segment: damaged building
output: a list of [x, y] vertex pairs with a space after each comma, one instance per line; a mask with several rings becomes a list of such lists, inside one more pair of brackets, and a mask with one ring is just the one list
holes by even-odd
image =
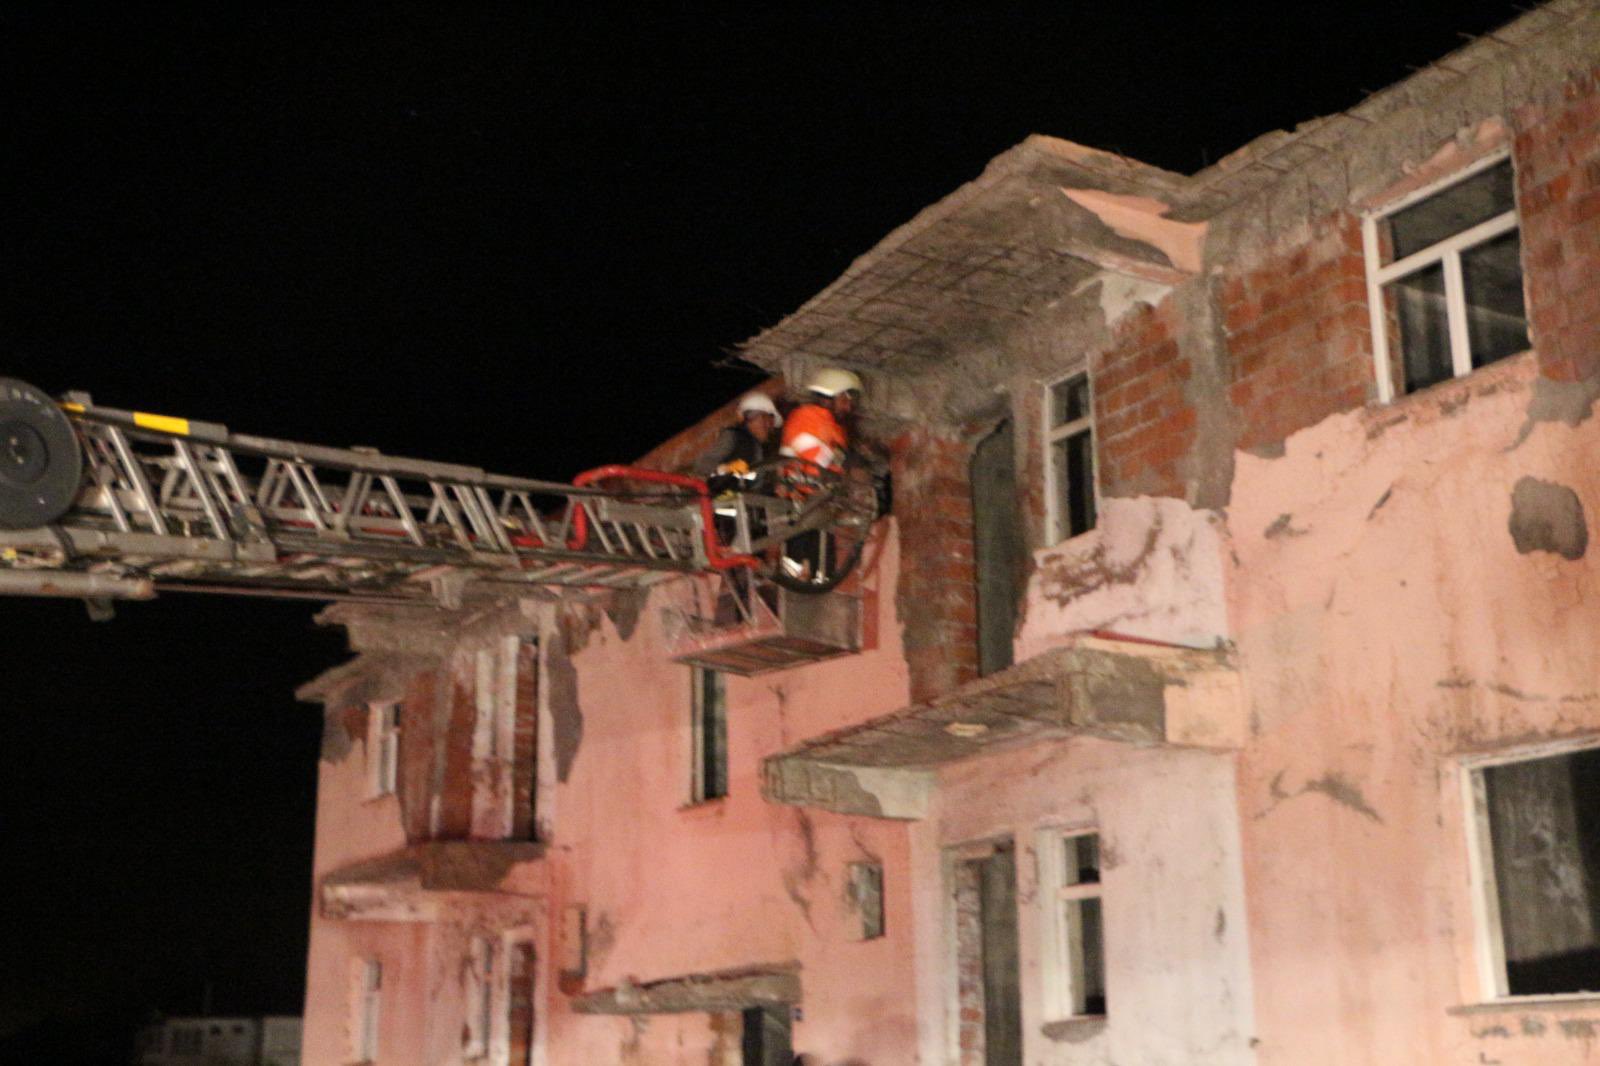
[[[851, 368], [867, 382], [862, 432], [888, 446], [896, 498], [849, 583], [823, 597], [782, 594], [762, 624], [714, 625], [713, 576], [459, 608], [337, 605], [321, 620], [347, 628], [355, 658], [300, 690], [326, 707], [303, 1055], [305, 1063], [492, 1064], [1195, 1064], [1577, 1063], [1591, 1060], [1600, 1026], [1600, 572], [1589, 526], [1600, 502], [1600, 7], [1556, 0], [1342, 113], [1267, 135], [1190, 177], [1048, 136], [1032, 136], [885, 238], [813, 299], [743, 347], [781, 385], [827, 365]], [[644, 465], [681, 470], [732, 414], [722, 410], [655, 450]]]

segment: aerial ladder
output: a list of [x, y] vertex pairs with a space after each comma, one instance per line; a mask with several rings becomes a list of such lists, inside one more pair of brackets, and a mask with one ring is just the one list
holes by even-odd
[[[697, 477], [621, 465], [600, 467], [565, 483], [496, 475], [468, 466], [389, 456], [372, 449], [327, 447], [236, 433], [219, 424], [98, 406], [80, 392], [56, 399], [18, 380], [0, 378], [0, 595], [80, 597], [102, 612], [115, 599], [145, 599], [170, 591], [377, 602], [432, 602], [447, 606], [551, 590], [640, 588], [683, 574], [755, 575], [743, 587], [764, 579], [801, 596], [831, 591], [850, 574], [877, 514], [878, 495], [869, 476], [812, 469], [790, 459], [765, 471], [748, 492], [719, 492]], [[809, 536], [808, 556], [798, 566], [787, 546]]]

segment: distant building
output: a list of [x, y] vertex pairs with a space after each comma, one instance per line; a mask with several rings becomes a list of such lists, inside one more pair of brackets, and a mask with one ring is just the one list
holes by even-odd
[[146, 1027], [139, 1033], [137, 1066], [300, 1066], [301, 1018], [286, 1016], [260, 1017], [174, 1017]]
[[[1048, 137], [1031, 137], [866, 253], [827, 289], [745, 347], [743, 355], [791, 384], [830, 363], [862, 374], [870, 432], [890, 450], [896, 502], [852, 582], [826, 597], [780, 597], [764, 622], [786, 634], [719, 634], [712, 576], [460, 609], [339, 604], [321, 618], [347, 627], [355, 657], [300, 690], [325, 705], [305, 1017], [307, 1066], [588, 1066], [626, 1064], [941, 1066], [1390, 1066], [1443, 1063], [1568, 1066], [1594, 1061], [1600, 1025], [1600, 589], [1600, 45], [1600, 4], [1555, 0], [1343, 113], [1270, 134], [1191, 176]], [[733, 417], [725, 410], [660, 447], [646, 462], [679, 470]], [[1349, 41], [1284, 41], [1285, 49], [1350, 49], [1381, 26], [1353, 26]], [[1180, 120], [1154, 100], [1145, 121]]]

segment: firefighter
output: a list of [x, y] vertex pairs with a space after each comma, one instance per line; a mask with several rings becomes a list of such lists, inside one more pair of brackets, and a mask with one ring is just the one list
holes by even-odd
[[721, 431], [710, 449], [693, 462], [693, 472], [700, 477], [746, 479], [752, 477], [752, 471], [776, 451], [775, 431], [785, 423], [771, 398], [761, 392], [751, 392], [740, 398], [738, 405], [739, 422]]
[[[810, 470], [819, 469], [835, 473], [843, 470], [849, 443], [848, 422], [858, 403], [863, 390], [860, 378], [852, 372], [836, 368], [824, 368], [814, 373], [805, 385], [812, 400], [792, 410], [783, 434], [780, 455], [801, 461]], [[789, 576], [809, 582], [820, 564], [824, 533], [812, 530], [793, 536], [785, 545], [781, 565]], [[803, 488], [791, 489], [803, 497], [811, 490]]]
[[818, 468], [836, 472], [843, 468], [849, 437], [846, 426], [861, 397], [863, 384], [856, 374], [843, 369], [825, 368], [814, 373], [806, 384], [806, 391], [811, 394], [812, 400], [793, 410], [782, 434], [781, 455], [800, 459]]

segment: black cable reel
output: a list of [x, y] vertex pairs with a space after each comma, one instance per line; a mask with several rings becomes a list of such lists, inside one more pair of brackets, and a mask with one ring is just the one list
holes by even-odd
[[78, 438], [68, 418], [47, 394], [21, 381], [0, 377], [0, 529], [15, 530], [36, 528], [52, 523], [68, 511], [79, 492], [83, 469], [83, 458]]

